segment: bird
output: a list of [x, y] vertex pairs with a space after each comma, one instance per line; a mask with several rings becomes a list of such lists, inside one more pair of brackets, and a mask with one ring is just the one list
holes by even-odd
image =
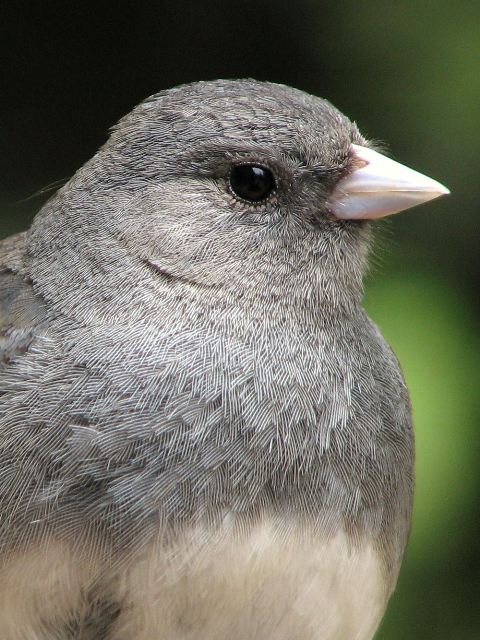
[[159, 92], [139, 104], [114, 127], [107, 142], [40, 210], [29, 229], [0, 243], [0, 638], [10, 640], [370, 640], [378, 627], [397, 580], [410, 528], [414, 482], [414, 439], [409, 394], [397, 358], [361, 304], [375, 220], [449, 193], [445, 186], [389, 158], [328, 101], [282, 84], [245, 79], [195, 82]]

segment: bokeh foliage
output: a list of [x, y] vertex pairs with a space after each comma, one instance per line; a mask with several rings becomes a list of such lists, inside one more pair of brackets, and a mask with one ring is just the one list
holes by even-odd
[[278, 0], [230, 3], [177, 1], [149, 3], [10, 3], [2, 11], [2, 135], [0, 139], [0, 171], [1, 236], [25, 228], [47, 195], [29, 196], [52, 182], [70, 176], [105, 139], [107, 128], [146, 95], [181, 82], [218, 77], [254, 77], [287, 83], [328, 98], [358, 123], [367, 135], [386, 142], [396, 158], [447, 184], [453, 195], [380, 224], [379, 243], [367, 285], [366, 305], [400, 357], [411, 392], [417, 431], [417, 497], [411, 539], [399, 585], [377, 638], [393, 640], [408, 638], [470, 640], [480, 638], [480, 572], [478, 495], [480, 479], [477, 467], [480, 438], [479, 304], [480, 256], [479, 246], [480, 68], [480, 3], [407, 0], [401, 3], [309, 0], [289, 3]]

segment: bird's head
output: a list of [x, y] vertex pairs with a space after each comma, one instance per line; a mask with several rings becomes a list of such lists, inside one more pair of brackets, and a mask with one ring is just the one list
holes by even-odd
[[[447, 192], [443, 186], [386, 158], [371, 148], [356, 126], [327, 101], [282, 85], [247, 80], [203, 82], [182, 86], [151, 96], [120, 121], [107, 143], [62, 191], [76, 215], [71, 222], [80, 229], [79, 246], [90, 235], [116, 241], [150, 276], [170, 286], [185, 286], [238, 295], [245, 299], [265, 299], [350, 305], [359, 303], [369, 243], [368, 220], [404, 209]], [[91, 259], [105, 262], [101, 244], [98, 240]], [[84, 208], [80, 213], [78, 196]]]

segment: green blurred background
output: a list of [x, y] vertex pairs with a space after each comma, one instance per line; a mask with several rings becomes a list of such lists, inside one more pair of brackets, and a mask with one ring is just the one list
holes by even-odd
[[479, 472], [479, 297], [480, 263], [478, 218], [480, 139], [480, 3], [465, 0], [426, 2], [408, 0], [400, 3], [344, 1], [177, 2], [53, 2], [4, 3], [1, 23], [2, 122], [0, 138], [0, 234], [4, 236], [26, 227], [50, 193], [43, 188], [72, 174], [106, 138], [108, 127], [148, 94], [182, 82], [219, 77], [253, 77], [286, 83], [327, 98], [353, 119], [367, 136], [386, 142], [395, 158], [447, 184], [453, 195], [378, 224], [377, 245], [367, 286], [366, 305], [401, 359], [411, 392], [417, 429], [417, 495], [412, 535], [398, 588], [377, 638], [393, 640], [406, 638], [472, 640], [480, 638]]

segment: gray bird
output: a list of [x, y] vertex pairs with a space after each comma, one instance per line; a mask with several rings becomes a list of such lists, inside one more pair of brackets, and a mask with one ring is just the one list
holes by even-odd
[[368, 640], [374, 634], [396, 582], [410, 524], [413, 483], [413, 434], [408, 394], [396, 357], [362, 307], [362, 285], [370, 243], [370, 221], [449, 192], [444, 186], [381, 155], [361, 135], [355, 125], [326, 101], [285, 86], [251, 80], [200, 82], [158, 93], [140, 104], [114, 128], [109, 140], [41, 210], [28, 231], [1, 242], [0, 322], [1, 326], [0, 423], [0, 640]]

